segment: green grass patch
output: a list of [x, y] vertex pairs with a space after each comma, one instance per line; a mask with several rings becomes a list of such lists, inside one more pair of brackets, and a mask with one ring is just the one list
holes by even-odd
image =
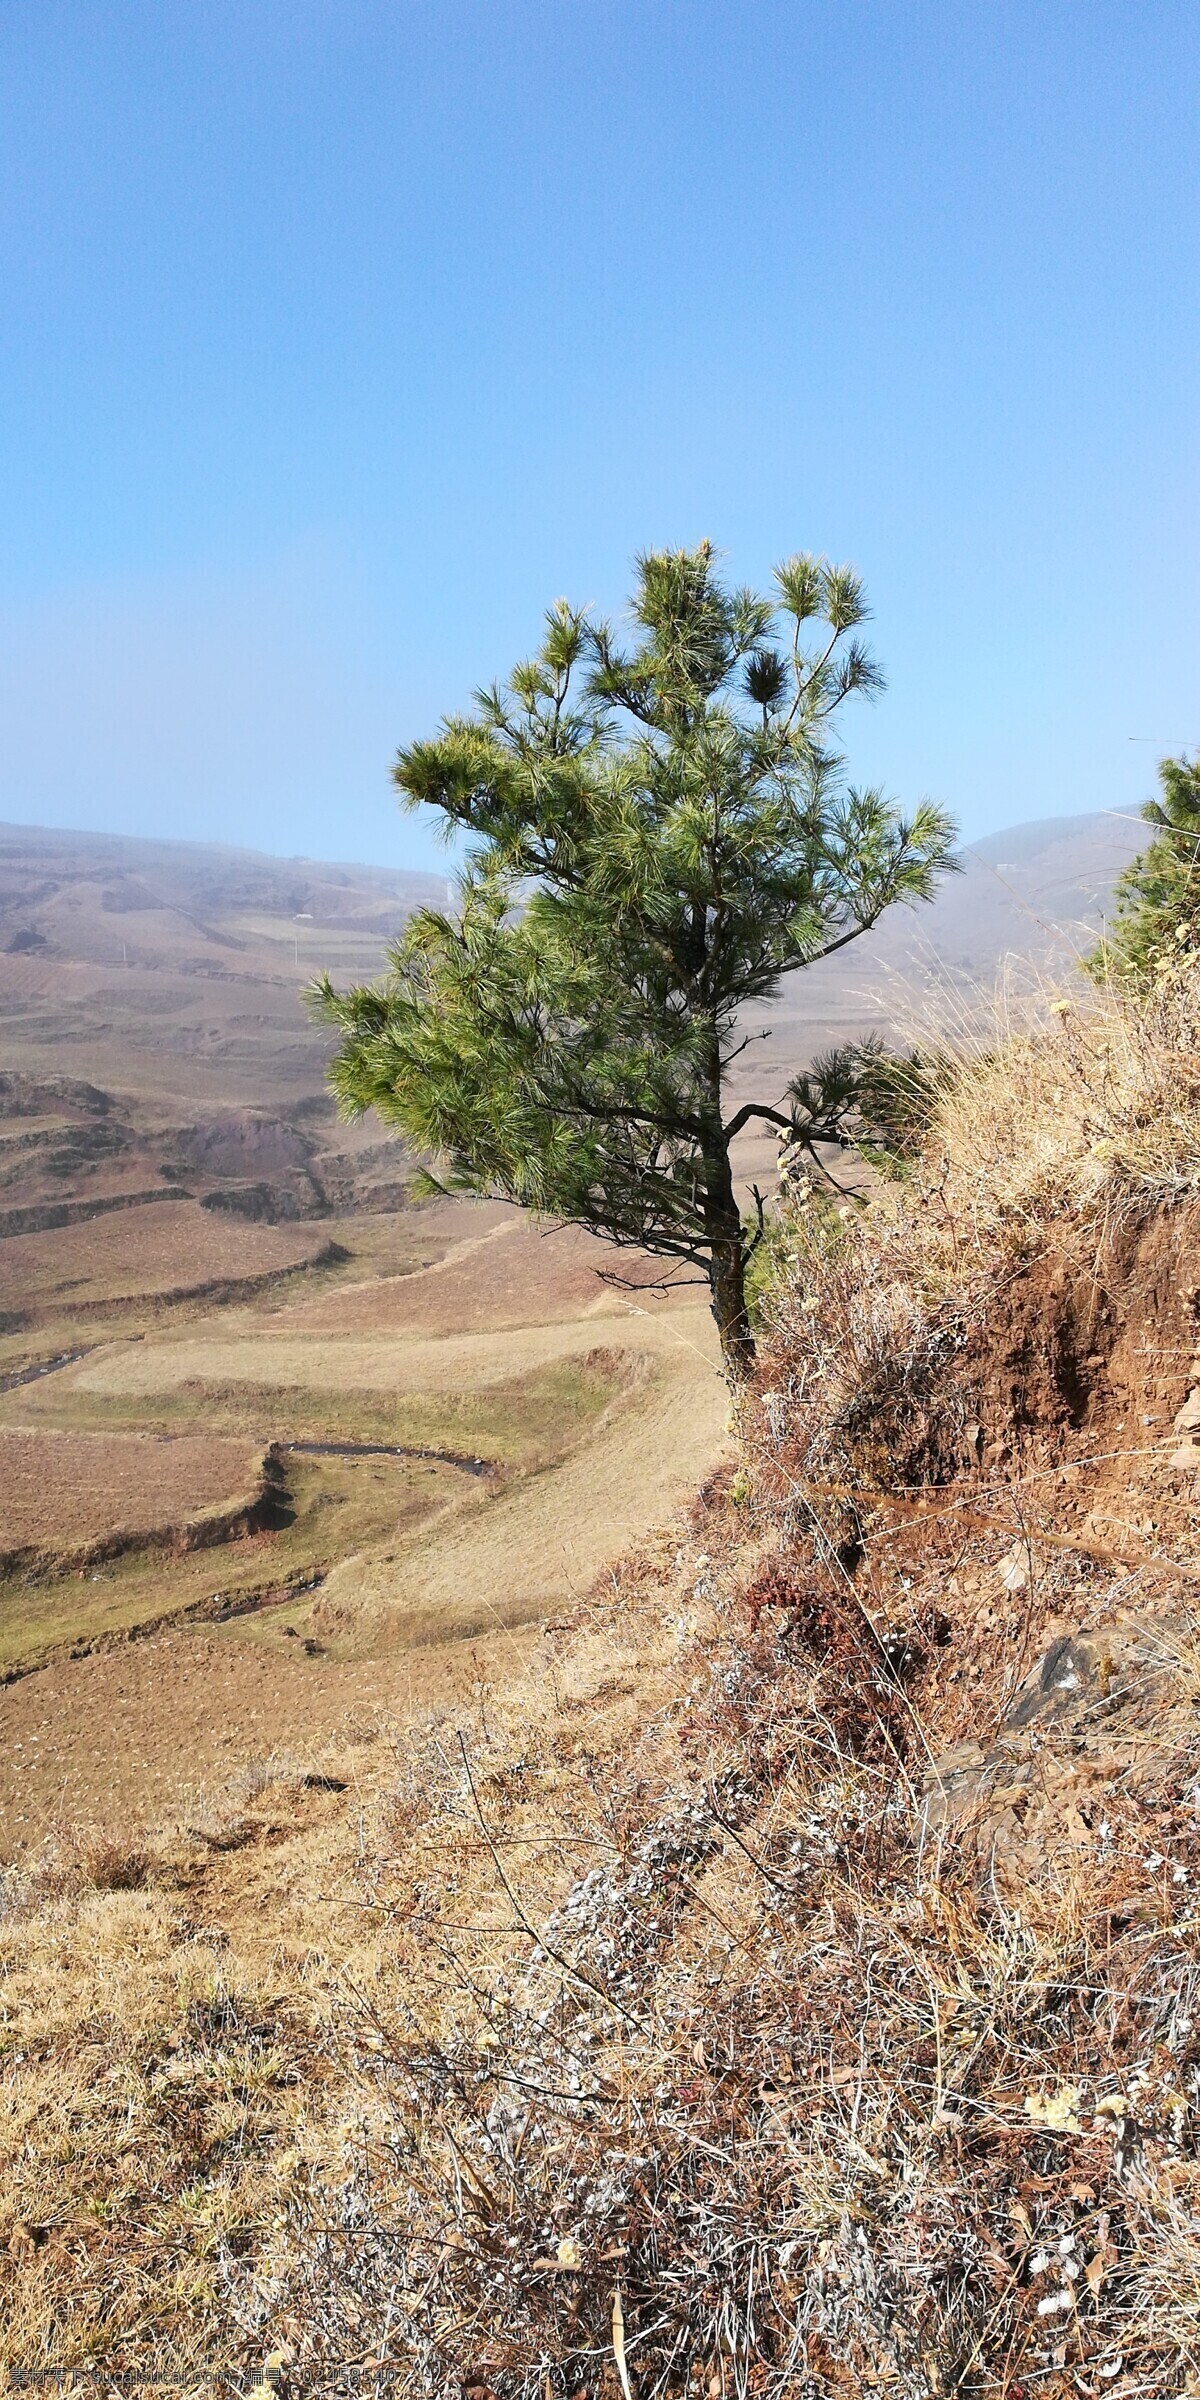
[[598, 1350], [588, 1355], [549, 1362], [477, 1392], [417, 1393], [325, 1389], [193, 1379], [154, 1393], [97, 1392], [56, 1377], [23, 1387], [0, 1402], [0, 1421], [76, 1430], [228, 1433], [263, 1442], [343, 1440], [447, 1451], [526, 1469], [554, 1462], [585, 1434], [637, 1371], [637, 1362], [624, 1352]]
[[286, 1627], [304, 1622], [311, 1604], [308, 1594], [252, 1615], [208, 1619], [204, 1613], [216, 1594], [234, 1604], [246, 1595], [302, 1581], [360, 1549], [395, 1542], [399, 1551], [448, 1509], [480, 1504], [489, 1490], [459, 1470], [434, 1460], [297, 1458], [286, 1461], [289, 1522], [270, 1532], [184, 1554], [145, 1550], [55, 1576], [17, 1576], [0, 1580], [0, 1674], [29, 1667], [51, 1654], [199, 1613], [199, 1622], [233, 1638], [286, 1639]]

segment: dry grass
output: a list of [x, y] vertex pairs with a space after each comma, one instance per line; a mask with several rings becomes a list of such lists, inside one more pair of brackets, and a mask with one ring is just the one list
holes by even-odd
[[[1038, 1723], [1024, 1843], [1002, 1841], [1003, 1790], [950, 1809], [930, 1755], [960, 1728], [975, 1592], [951, 1627], [934, 1621], [951, 1586], [968, 1582], [961, 1536], [930, 1527], [902, 1549], [871, 1533], [853, 1584], [837, 1559], [838, 1519], [811, 1513], [807, 1540], [747, 1547], [745, 1507], [713, 1499], [692, 1535], [636, 1561], [523, 1682], [374, 1745], [372, 1784], [305, 1849], [261, 1852], [300, 1803], [303, 1762], [275, 1757], [190, 1814], [184, 1842], [122, 1856], [91, 1829], [74, 1862], [13, 1899], [2, 1985], [9, 2059], [10, 2358], [236, 2380], [280, 2342], [294, 2353], [296, 2389], [340, 2393], [365, 2363], [409, 2393], [618, 2394], [614, 2322], [634, 2400], [670, 2393], [967, 2395], [1184, 2392], [1195, 2369], [1200, 2104], [1196, 1640], [1182, 1618], [1145, 1680], [1119, 1669], [1106, 1706]], [[318, 1937], [296, 1918], [286, 1949], [219, 1935], [239, 1878], [281, 1876], [302, 1872]], [[1077, 1558], [1055, 1564], [1054, 1608], [1102, 1618], [1114, 1589]], [[975, 1686], [970, 1720], [986, 1742], [1006, 1707], [990, 1671]], [[1000, 1535], [970, 1553], [997, 1594]]]
[[289, 2226], [259, 2284], [272, 2326], [292, 2342], [304, 2388], [334, 2391], [347, 2360], [382, 2359], [403, 2391], [493, 2393], [506, 2400], [623, 2390], [618, 2351], [637, 2400], [667, 2393], [964, 2394], [1182, 2391], [1200, 2360], [1195, 2341], [1198, 2093], [1194, 2009], [1200, 1990], [1193, 1891], [1200, 1853], [1192, 1791], [1200, 1755], [1186, 1707], [1172, 1708], [1153, 1773], [1106, 1799], [1103, 1829], [1004, 1872], [969, 1818], [934, 1832], [925, 1760], [938, 1709], [928, 1655], [901, 1661], [863, 1637], [856, 1603], [815, 1542], [799, 1566], [820, 1608], [787, 1607], [779, 1587], [738, 1597], [737, 1552], [721, 1566], [693, 1550], [630, 1582], [611, 1633], [609, 1690], [625, 1664], [634, 1711], [589, 1740], [564, 1661], [559, 1704], [433, 1731], [364, 1845], [360, 1890], [388, 1937], [379, 1974], [342, 2018], [343, 2066], [360, 2094], [343, 2156], [294, 2195]]
[[[929, 1198], [940, 1187], [958, 1244], [1018, 1240], [1022, 1228], [1039, 1241], [1058, 1217], [1137, 1203], [1171, 1201], [1200, 1186], [1200, 971], [1190, 955], [1162, 974], [1146, 1001], [1134, 1001], [1115, 987], [1080, 986], [1068, 996], [1040, 995], [1033, 1008], [1002, 1010], [1002, 1038], [974, 1036], [947, 1064], [926, 1157], [922, 1189]], [[1028, 1031], [1010, 1020], [1020, 1014], [1040, 1020]]]
[[[123, 2371], [140, 2383], [241, 2392], [256, 2356], [247, 2274], [270, 2237], [309, 2133], [331, 2103], [327, 2025], [339, 1976], [357, 1963], [357, 1916], [314, 1901], [292, 1927], [277, 1901], [264, 1927], [244, 1901], [255, 1876], [285, 1841], [320, 1858], [315, 1884], [343, 1882], [344, 1819], [328, 1820], [371, 1752], [377, 1728], [363, 1721], [329, 1750], [277, 1751], [250, 1762], [225, 1785], [197, 1793], [181, 1817], [136, 1840], [100, 1817], [78, 1826], [0, 1882], [0, 2365], [63, 2377]], [[228, 1926], [229, 1879], [244, 1900]]]
[[6, 2162], [0, 2236], [7, 2250], [7, 2294], [0, 2312], [0, 2354], [10, 2366], [87, 2371], [124, 2354], [171, 2377], [221, 2366], [221, 2339], [211, 2339], [221, 2294], [240, 2255], [261, 2238], [271, 2201], [272, 2167], [297, 2111], [300, 2076], [313, 2076], [312, 2013], [301, 1977], [243, 1959], [221, 1934], [194, 1925], [177, 1899], [145, 1888], [146, 1860], [98, 1837], [82, 1862], [94, 1886], [14, 1903], [0, 1933], [5, 2073], [0, 2089], [0, 2137]]

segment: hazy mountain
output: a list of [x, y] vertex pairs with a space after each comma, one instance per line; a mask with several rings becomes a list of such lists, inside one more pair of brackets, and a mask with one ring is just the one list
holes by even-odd
[[1118, 876], [1148, 837], [1141, 818], [1099, 813], [1023, 823], [969, 845], [963, 853], [963, 874], [949, 882], [923, 921], [923, 934], [946, 963], [977, 977], [990, 974], [1007, 951], [1028, 957], [1040, 966], [1066, 962], [1093, 947]]
[[1002, 977], [1020, 982], [1068, 977], [1097, 939], [1118, 875], [1145, 840], [1142, 821], [1100, 812], [1021, 824], [965, 847], [959, 872], [946, 878], [931, 906], [894, 909], [876, 929], [830, 961], [787, 978], [780, 1003], [756, 1020], [773, 1025], [771, 1067], [773, 1076], [823, 1045], [868, 1030], [909, 1029], [915, 1020], [935, 1017], [943, 1006], [957, 1015], [967, 994], [985, 1000]]
[[178, 1187], [202, 1201], [268, 1217], [304, 1215], [349, 1203], [394, 1206], [406, 1174], [403, 1153], [374, 1125], [341, 1127], [323, 1082], [330, 1037], [304, 1009], [301, 986], [325, 965], [343, 982], [377, 975], [387, 943], [417, 904], [445, 901], [449, 886], [437, 876], [266, 856], [229, 848], [5, 826], [0, 837], [0, 1230], [108, 1210]]
[[0, 829], [0, 952], [51, 944], [73, 957], [176, 960], [193, 936], [227, 951], [253, 948], [264, 939], [264, 919], [292, 944], [292, 926], [305, 921], [387, 938], [417, 904], [446, 900], [446, 878], [389, 869], [280, 858], [234, 848], [2, 825]]
[[[6, 1067], [28, 1074], [58, 1073], [136, 1098], [164, 1124], [193, 1125], [231, 1107], [289, 1119], [323, 1102], [328, 1038], [304, 1011], [300, 988], [322, 966], [343, 982], [377, 974], [386, 943], [417, 904], [447, 900], [444, 878], [370, 866], [281, 859], [229, 848], [0, 825], [0, 1037]], [[991, 989], [1006, 957], [1024, 961], [1039, 975], [1060, 976], [1095, 938], [1116, 877], [1143, 837], [1140, 821], [1100, 813], [1020, 825], [971, 845], [931, 908], [897, 911], [836, 961], [789, 978], [778, 1005], [758, 1018], [772, 1027], [769, 1053], [752, 1048], [741, 1071], [780, 1085], [812, 1051], [871, 1027], [898, 1025], [956, 1003], [965, 989]]]
[[0, 1036], [6, 1065], [28, 1072], [55, 1071], [162, 1102], [172, 1118], [232, 1102], [287, 1110], [321, 1092], [328, 1039], [302, 1006], [301, 986], [325, 965], [341, 980], [371, 978], [380, 970], [385, 945], [417, 905], [445, 901], [449, 885], [439, 876], [267, 856], [237, 849], [2, 825], [0, 829]]

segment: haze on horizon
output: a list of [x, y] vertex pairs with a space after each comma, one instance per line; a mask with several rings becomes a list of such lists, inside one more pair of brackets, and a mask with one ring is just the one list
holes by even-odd
[[782, 551], [802, 545], [852, 559], [866, 577], [890, 691], [849, 728], [852, 771], [951, 806], [970, 840], [1017, 821], [1141, 804], [1159, 755], [1198, 742], [1196, 149], [1200, 19], [1173, 0], [1015, 1], [1001, 12], [859, 0], [738, 8], [729, 0], [614, 0], [602, 11], [552, 11], [527, 0], [443, 0], [443, 5], [46, 0], [0, 19], [0, 107], [10, 204], [0, 230], [4, 578], [0, 601], [0, 819], [441, 870], [446, 853], [393, 805], [390, 757], [530, 648], [553, 595], [619, 610], [636, 549], [712, 537], [737, 578], [761, 583]]

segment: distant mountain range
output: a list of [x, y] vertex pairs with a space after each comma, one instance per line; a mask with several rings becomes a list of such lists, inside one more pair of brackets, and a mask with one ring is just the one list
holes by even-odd
[[[305, 924], [383, 941], [415, 906], [446, 903], [451, 886], [443, 876], [370, 866], [280, 858], [229, 847], [2, 825], [0, 830], [0, 954], [49, 948], [65, 958], [174, 964], [191, 941], [233, 954], [282, 936], [295, 947], [291, 928]], [[987, 973], [1009, 949], [1037, 959], [1065, 958], [1094, 940], [1118, 874], [1146, 837], [1140, 819], [1105, 812], [1022, 823], [965, 846], [962, 875], [949, 879], [929, 911], [895, 913], [870, 943], [881, 958], [936, 955], [946, 967], [976, 976]]]
[[443, 877], [267, 857], [235, 849], [0, 826], [0, 1233], [74, 1221], [179, 1191], [199, 1206], [276, 1220], [353, 1206], [392, 1209], [402, 1199], [408, 1168], [402, 1149], [376, 1125], [342, 1126], [323, 1082], [330, 1037], [305, 1009], [301, 987], [324, 965], [343, 983], [377, 975], [385, 946], [417, 904], [447, 899]]
[[1010, 950], [1045, 966], [1068, 961], [1095, 944], [1119, 874], [1149, 837], [1141, 818], [1099, 813], [1022, 823], [969, 845], [963, 853], [964, 872], [946, 885], [925, 921], [925, 931], [946, 963], [974, 975], [988, 972]]
[[[278, 858], [232, 848], [0, 825], [0, 1025], [8, 1062], [29, 1071], [49, 1063], [109, 1088], [160, 1093], [172, 1112], [226, 1102], [288, 1109], [321, 1093], [327, 1040], [302, 1009], [299, 987], [324, 965], [341, 981], [373, 977], [386, 945], [416, 905], [448, 901], [446, 878], [391, 869]], [[1140, 819], [1097, 813], [1022, 824], [969, 845], [930, 908], [897, 910], [836, 961], [790, 978], [772, 1021], [771, 1074], [827, 1042], [893, 1017], [896, 994], [991, 986], [1007, 957], [1026, 961], [1037, 975], [1062, 975], [1095, 940], [1117, 876], [1145, 836]]]
[[306, 922], [387, 938], [415, 905], [444, 902], [450, 888], [445, 877], [390, 869], [280, 858], [231, 847], [73, 832], [0, 824], [0, 953], [19, 947], [62, 946], [65, 955], [118, 959], [133, 953], [174, 958], [191, 936], [231, 952], [255, 941], [264, 918], [280, 926]]

